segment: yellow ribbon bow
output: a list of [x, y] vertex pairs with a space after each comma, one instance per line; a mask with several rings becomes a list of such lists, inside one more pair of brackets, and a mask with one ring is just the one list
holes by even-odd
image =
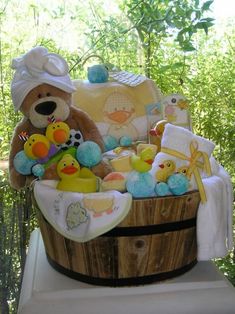
[[198, 143], [194, 140], [192, 140], [190, 144], [190, 152], [191, 156], [189, 157], [182, 153], [172, 149], [164, 147], [161, 148], [161, 152], [166, 153], [173, 156], [183, 160], [187, 160], [189, 163], [189, 171], [188, 175], [190, 178], [191, 174], [194, 174], [195, 179], [197, 184], [201, 199], [202, 203], [205, 203], [207, 200], [205, 191], [200, 174], [199, 169], [201, 169], [205, 171], [210, 177], [211, 175], [211, 168], [208, 155], [204, 152], [198, 150]]

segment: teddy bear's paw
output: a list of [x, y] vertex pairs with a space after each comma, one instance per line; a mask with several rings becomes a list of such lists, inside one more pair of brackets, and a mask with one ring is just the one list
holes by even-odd
[[42, 178], [42, 179], [47, 180], [59, 180], [59, 177], [57, 173], [57, 165], [58, 164], [54, 163], [51, 165], [46, 169], [45, 170], [44, 174]]
[[19, 190], [25, 187], [26, 183], [26, 177], [17, 172], [13, 167], [10, 172], [10, 184], [13, 189]]

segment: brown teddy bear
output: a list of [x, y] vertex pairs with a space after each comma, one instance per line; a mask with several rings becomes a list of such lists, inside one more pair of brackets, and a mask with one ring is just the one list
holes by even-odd
[[[13, 188], [18, 189], [28, 185], [34, 178], [30, 175], [23, 175], [16, 170], [14, 166], [14, 159], [17, 153], [23, 150], [24, 146], [24, 141], [19, 134], [26, 134], [29, 136], [33, 134], [45, 134], [45, 130], [51, 120], [57, 120], [64, 121], [69, 126], [71, 134], [69, 142], [67, 142], [67, 146], [73, 145], [78, 146], [81, 142], [89, 140], [97, 143], [103, 152], [104, 146], [102, 138], [95, 124], [86, 113], [76, 108], [71, 106], [71, 96], [75, 89], [68, 74], [68, 66], [65, 60], [59, 55], [52, 53], [48, 53], [47, 49], [43, 47], [36, 47], [21, 57], [13, 59], [12, 66], [15, 70], [15, 74], [11, 86], [11, 91], [13, 103], [16, 110], [20, 110], [24, 115], [22, 119], [15, 128], [12, 140], [9, 161], [9, 175], [10, 183]], [[110, 172], [112, 168], [102, 161], [91, 169], [94, 173], [102, 178]], [[46, 170], [43, 179], [57, 179], [56, 166], [54, 164]]]

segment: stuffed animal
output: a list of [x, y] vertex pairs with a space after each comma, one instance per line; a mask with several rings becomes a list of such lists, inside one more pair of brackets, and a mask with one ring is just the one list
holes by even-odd
[[[72, 146], [78, 147], [82, 142], [89, 140], [98, 144], [102, 151], [104, 151], [104, 144], [101, 136], [95, 124], [87, 114], [71, 105], [71, 95], [75, 90], [68, 73], [68, 66], [65, 60], [57, 54], [48, 52], [46, 48], [38, 46], [32, 49], [27, 53], [20, 57], [13, 60], [12, 67], [15, 71], [11, 86], [11, 93], [14, 106], [16, 111], [19, 110], [23, 113], [23, 117], [16, 127], [12, 139], [9, 160], [9, 177], [11, 186], [17, 190], [29, 184], [33, 178], [31, 175], [23, 175], [16, 170], [14, 166], [14, 158], [19, 152], [23, 150], [24, 142], [19, 135], [25, 133], [29, 135], [36, 134], [45, 134], [47, 126], [52, 120], [59, 121], [63, 121], [70, 127], [70, 137], [66, 144], [62, 145], [64, 150]], [[102, 178], [108, 174], [111, 170], [109, 165], [102, 161], [91, 169], [96, 175]], [[45, 179], [58, 179], [56, 171], [56, 163], [47, 168], [43, 177]]]

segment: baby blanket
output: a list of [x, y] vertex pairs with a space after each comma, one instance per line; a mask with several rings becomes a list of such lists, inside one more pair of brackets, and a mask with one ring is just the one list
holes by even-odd
[[146, 79], [136, 86], [129, 86], [116, 81], [110, 81], [106, 83], [89, 83], [88, 81], [78, 80], [74, 80], [74, 85], [76, 89], [76, 93], [73, 93], [72, 100], [73, 105], [78, 107], [88, 113], [89, 115], [96, 124], [102, 136], [112, 136], [118, 140], [123, 136], [129, 136], [133, 141], [138, 140], [146, 140], [148, 135], [147, 124], [147, 119], [145, 109], [146, 105], [159, 103], [161, 97], [161, 93], [159, 89], [152, 80], [146, 78]]
[[122, 194], [117, 191], [111, 191], [95, 193], [89, 193], [85, 194], [81, 193], [65, 192], [60, 191], [55, 188], [57, 183], [55, 180], [45, 180], [41, 181], [36, 181], [34, 188], [34, 196], [37, 203], [44, 216], [53, 227], [61, 234], [65, 237], [78, 242], [86, 242], [112, 229], [122, 221], [128, 213], [131, 207], [132, 199], [131, 195], [128, 193]]

